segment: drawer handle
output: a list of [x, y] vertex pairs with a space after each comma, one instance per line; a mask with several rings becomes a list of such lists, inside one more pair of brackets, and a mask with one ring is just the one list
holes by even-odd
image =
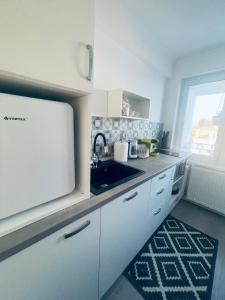
[[161, 211], [161, 208], [158, 209], [158, 210], [154, 212], [154, 215], [158, 215]]
[[164, 192], [164, 188], [161, 189], [161, 190], [157, 192], [157, 195], [159, 195], [163, 193]]
[[138, 192], [133, 193], [131, 196], [130, 196], [124, 199], [123, 201], [126, 202], [131, 200], [137, 196], [138, 194]]
[[159, 180], [166, 178], [166, 176], [168, 175], [164, 174], [163, 175], [159, 177]]
[[90, 220], [88, 220], [79, 227], [70, 233], [65, 234], [64, 237], [66, 239], [67, 239], [77, 234], [83, 230], [90, 225], [91, 221], [90, 223]]

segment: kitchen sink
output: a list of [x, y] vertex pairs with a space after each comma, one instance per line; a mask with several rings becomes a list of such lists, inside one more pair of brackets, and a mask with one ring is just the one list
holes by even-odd
[[117, 162], [113, 160], [103, 161], [97, 168], [91, 168], [91, 192], [96, 195], [97, 195], [113, 188], [132, 179], [141, 175], [145, 172], [144, 171], [125, 165]]

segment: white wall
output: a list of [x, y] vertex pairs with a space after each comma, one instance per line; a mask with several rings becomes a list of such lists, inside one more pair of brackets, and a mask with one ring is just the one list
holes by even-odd
[[[225, 46], [221, 46], [221, 47], [203, 52], [181, 59], [176, 62], [174, 66], [172, 78], [168, 80], [166, 85], [165, 92], [162, 119], [164, 123], [166, 129], [173, 133], [176, 125], [176, 121], [178, 105], [180, 92], [181, 84], [182, 79], [190, 77], [217, 71], [225, 70]], [[172, 137], [172, 146], [176, 144]]]
[[[148, 24], [145, 23], [143, 16], [139, 16], [136, 7], [137, 2], [139, 8], [140, 4], [137, 0], [95, 0], [95, 23], [98, 28], [102, 30], [121, 46], [140, 58], [148, 64], [149, 64], [168, 76], [171, 75], [172, 67], [172, 58], [168, 49], [164, 44], [161, 44], [156, 28], [151, 30]], [[148, 17], [154, 19], [155, 17], [153, 10], [148, 12]], [[146, 1], [142, 1], [141, 7], [148, 9], [145, 4]]]
[[94, 85], [95, 89], [112, 90], [110, 89], [121, 88], [151, 98], [151, 104], [150, 121], [157, 122], [161, 121], [161, 111], [166, 77], [159, 71], [145, 62], [123, 47], [106, 33], [96, 27], [95, 36], [95, 53], [94, 76]]

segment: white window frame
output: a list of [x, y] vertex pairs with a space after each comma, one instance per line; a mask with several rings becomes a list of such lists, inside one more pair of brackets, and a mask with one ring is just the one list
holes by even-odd
[[[187, 134], [188, 128], [185, 128], [185, 120], [186, 112], [190, 112], [191, 108], [190, 103], [188, 103], [190, 88], [196, 86], [203, 84], [221, 81], [225, 80], [225, 70], [216, 72], [183, 79], [181, 84], [181, 88], [179, 100], [179, 104], [177, 112], [176, 125], [174, 133], [173, 147], [176, 149], [186, 150], [184, 148], [184, 140], [183, 135]], [[210, 156], [205, 157], [204, 155], [192, 154], [191, 161], [210, 166], [218, 166], [221, 159], [223, 158], [223, 161], [225, 161], [225, 140], [224, 142], [224, 147], [220, 145], [216, 147], [213, 157], [208, 157]], [[221, 130], [225, 130], [225, 104], [221, 113], [222, 119], [224, 123]], [[224, 153], [220, 150], [224, 148]]]

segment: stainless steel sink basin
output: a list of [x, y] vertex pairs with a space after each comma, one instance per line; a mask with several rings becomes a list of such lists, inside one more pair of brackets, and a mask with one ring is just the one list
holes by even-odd
[[112, 160], [102, 162], [97, 168], [92, 168], [91, 171], [91, 192], [96, 195], [97, 195], [113, 188], [134, 178], [139, 176], [144, 173], [144, 171], [125, 165], [122, 164]]

